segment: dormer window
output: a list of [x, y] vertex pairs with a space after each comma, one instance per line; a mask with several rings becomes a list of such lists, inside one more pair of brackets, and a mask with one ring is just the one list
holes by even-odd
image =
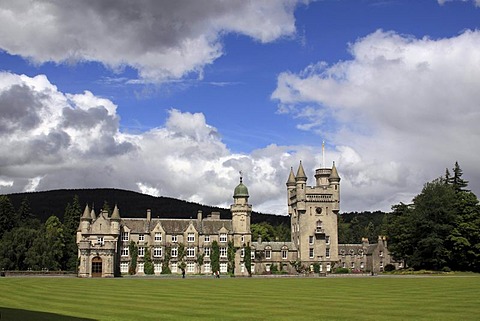
[[139, 242], [144, 242], [145, 241], [145, 237], [144, 234], [139, 234]]
[[220, 236], [219, 241], [223, 243], [226, 243], [227, 241], [227, 234], [225, 233], [221, 233]]
[[104, 245], [104, 237], [102, 236], [98, 236], [97, 239], [97, 243], [95, 244], [102, 246]]

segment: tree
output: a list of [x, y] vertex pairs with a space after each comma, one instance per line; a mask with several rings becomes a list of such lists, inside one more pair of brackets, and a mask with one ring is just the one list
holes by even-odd
[[133, 240], [131, 240], [129, 246], [129, 251], [131, 258], [130, 264], [129, 267], [129, 274], [132, 275], [136, 274], [137, 263], [138, 255], [138, 247]]
[[455, 164], [453, 170], [453, 177], [451, 177], [451, 184], [453, 185], [456, 192], [464, 191], [468, 191], [464, 189], [468, 186], [468, 181], [465, 180], [461, 178], [463, 174], [463, 172], [460, 167], [457, 161]]
[[234, 245], [234, 243], [235, 242], [231, 241], [229, 242], [228, 243], [227, 253], [228, 265], [228, 273], [232, 275], [234, 274], [235, 268], [235, 256], [237, 249]]
[[16, 220], [16, 214], [13, 206], [10, 200], [7, 196], [3, 195], [0, 195], [0, 238], [2, 237], [5, 232], [9, 231], [15, 227], [17, 223]]
[[26, 263], [33, 269], [39, 270], [44, 268], [50, 270], [61, 270], [62, 266], [62, 261], [64, 253], [65, 243], [64, 228], [57, 216], [50, 216], [47, 220], [43, 228], [36, 239], [34, 241], [32, 246], [28, 251], [26, 257]]
[[153, 275], [154, 273], [154, 266], [151, 258], [151, 254], [150, 247], [146, 247], [145, 251], [144, 260], [144, 273], [148, 275]]
[[32, 247], [34, 242], [38, 236], [39, 232], [38, 230], [23, 226], [15, 228], [5, 233], [0, 241], [0, 269], [11, 270], [26, 270], [31, 267], [26, 260], [28, 250]]
[[23, 198], [17, 213], [18, 223], [19, 226], [29, 226], [34, 228], [39, 227], [39, 222], [35, 217], [31, 210], [30, 204], [28, 199], [26, 196]]
[[215, 239], [212, 243], [211, 260], [211, 266], [212, 272], [216, 273], [217, 272], [220, 270], [220, 264], [219, 259], [220, 255], [219, 246], [216, 240]]
[[249, 244], [249, 243], [245, 246], [244, 247], [244, 254], [245, 252], [244, 261], [245, 267], [249, 275], [250, 277], [251, 275], [251, 262], [252, 264], [251, 257], [251, 248]]
[[77, 228], [80, 222], [80, 218], [82, 213], [80, 204], [79, 199], [77, 195], [75, 195], [72, 204], [68, 203], [65, 209], [64, 217], [65, 239], [65, 252], [63, 264], [63, 269], [70, 271], [76, 271], [77, 267], [77, 263], [78, 251], [76, 241], [76, 236]]

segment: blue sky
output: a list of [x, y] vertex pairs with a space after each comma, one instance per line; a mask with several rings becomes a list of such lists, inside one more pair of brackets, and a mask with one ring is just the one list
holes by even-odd
[[229, 1], [184, 1], [172, 2], [147, 1], [141, 5], [131, 1], [106, 1], [101, 4], [87, 1], [47, 2], [12, 1], [0, 4], [0, 18], [5, 26], [0, 34], [0, 133], [5, 141], [0, 159], [0, 193], [66, 188], [115, 187], [180, 198], [213, 205], [228, 206], [231, 202], [231, 192], [237, 183], [239, 170], [243, 171], [254, 208], [261, 211], [286, 214], [285, 183], [290, 168], [302, 160], [313, 184], [313, 170], [321, 165], [321, 143], [326, 140], [328, 166], [335, 160], [342, 179], [342, 211], [387, 210], [399, 201], [407, 202], [420, 191], [423, 184], [441, 175], [458, 160], [474, 192], [480, 191], [477, 151], [480, 146], [478, 92], [480, 80], [480, 1]]

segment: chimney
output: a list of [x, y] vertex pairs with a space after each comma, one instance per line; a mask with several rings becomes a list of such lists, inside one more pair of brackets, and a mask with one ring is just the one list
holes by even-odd
[[220, 212], [211, 212], [211, 219], [215, 220], [219, 220], [220, 218]]
[[369, 245], [369, 241], [368, 238], [364, 238], [366, 237], [362, 238], [362, 245], [365, 247]]
[[259, 235], [257, 241], [259, 245], [260, 243], [261, 245], [262, 241], [261, 235]]
[[147, 221], [151, 221], [151, 209], [147, 209]]
[[200, 210], [198, 210], [197, 215], [197, 219], [198, 221], [202, 221], [202, 211]]

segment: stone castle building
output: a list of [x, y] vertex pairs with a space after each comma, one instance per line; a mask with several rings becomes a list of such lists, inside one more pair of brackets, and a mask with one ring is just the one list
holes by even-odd
[[[367, 239], [363, 239], [361, 244], [338, 244], [338, 231], [337, 224], [340, 205], [340, 178], [334, 163], [331, 168], [318, 168], [315, 173], [315, 186], [307, 186], [307, 177], [301, 162], [295, 175], [292, 167], [286, 184], [287, 190], [288, 213], [291, 219], [291, 242], [265, 242], [260, 239], [252, 240], [250, 225], [252, 206], [248, 203], [249, 193], [241, 178], [234, 191], [231, 209], [232, 219], [221, 219], [219, 212], [213, 212], [205, 217], [200, 210], [196, 219], [179, 219], [153, 218], [150, 210], [146, 210], [146, 218], [122, 218], [116, 205], [110, 217], [106, 211], [101, 211], [98, 215], [87, 205], [81, 218], [77, 234], [79, 261], [78, 277], [112, 277], [132, 272], [140, 275], [144, 274], [145, 262], [152, 261], [155, 274], [159, 274], [168, 269], [173, 273], [181, 273], [182, 268], [188, 274], [212, 274], [213, 245], [218, 244], [220, 273], [232, 273], [238, 276], [248, 276], [245, 254], [251, 249], [251, 274], [265, 274], [280, 270], [289, 273], [295, 273], [301, 269], [313, 271], [314, 267], [324, 273], [332, 272], [334, 268], [342, 267], [358, 272], [378, 272], [391, 262], [385, 238], [379, 236], [378, 243], [370, 244]], [[132, 262], [136, 257], [137, 262], [136, 267]]]

